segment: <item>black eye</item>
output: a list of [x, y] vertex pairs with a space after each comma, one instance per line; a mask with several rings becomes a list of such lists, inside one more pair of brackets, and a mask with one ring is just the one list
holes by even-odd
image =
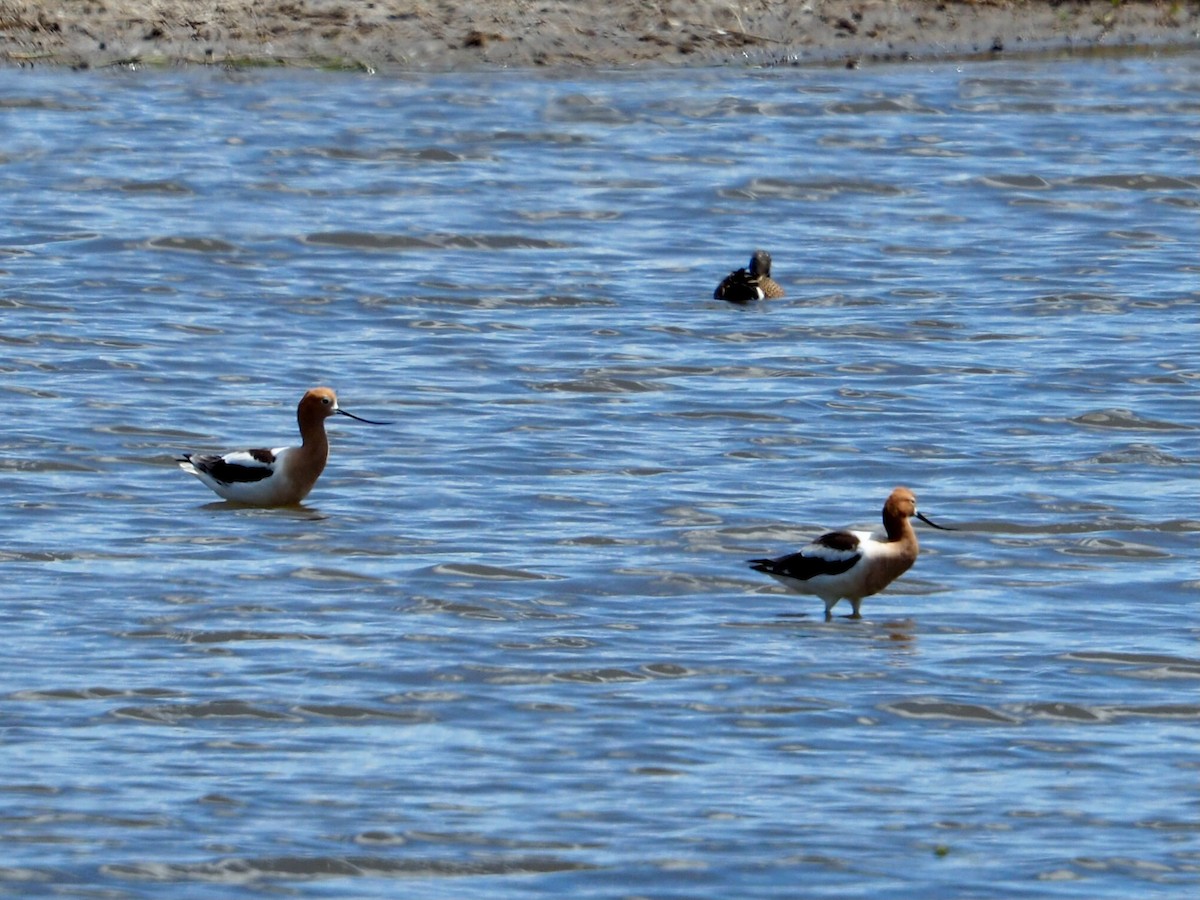
[[329, 398], [325, 397], [323, 399], [322, 397], [322, 402], [325, 406], [330, 404], [330, 402]]

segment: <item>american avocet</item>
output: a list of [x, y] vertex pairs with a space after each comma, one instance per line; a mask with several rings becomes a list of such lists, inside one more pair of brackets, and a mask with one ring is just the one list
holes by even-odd
[[896, 487], [882, 507], [883, 531], [871, 533], [844, 530], [826, 533], [797, 552], [774, 559], [749, 560], [751, 568], [769, 575], [795, 592], [815, 595], [825, 602], [826, 621], [832, 618], [832, 609], [842, 598], [850, 600], [853, 612], [850, 618], [861, 619], [860, 608], [863, 599], [882, 590], [912, 566], [919, 553], [918, 540], [909, 518], [915, 517], [939, 530], [954, 530], [934, 523], [917, 511], [915, 494], [907, 488]]
[[184, 454], [178, 463], [183, 470], [197, 477], [222, 498], [242, 504], [265, 507], [287, 506], [300, 503], [309, 493], [326, 465], [329, 448], [324, 422], [326, 418], [338, 413], [371, 424], [390, 424], [361, 418], [340, 408], [334, 391], [326, 386], [308, 390], [298, 404], [297, 415], [302, 442], [298, 447], [242, 450], [219, 455]]
[[720, 283], [714, 292], [714, 298], [737, 303], [745, 303], [756, 300], [781, 298], [785, 295], [782, 287], [771, 278], [771, 255], [763, 250], [756, 250], [751, 257], [748, 271], [744, 268], [733, 271]]

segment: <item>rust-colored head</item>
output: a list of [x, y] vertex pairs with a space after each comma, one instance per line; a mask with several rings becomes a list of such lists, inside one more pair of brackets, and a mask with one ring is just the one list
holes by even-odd
[[883, 512], [884, 518], [908, 518], [916, 515], [917, 511], [916, 497], [912, 491], [905, 487], [897, 487], [891, 492], [884, 505]]
[[333, 389], [326, 387], [319, 387], [308, 390], [300, 401], [297, 412], [299, 420], [303, 422], [307, 420], [322, 420], [332, 415], [340, 412], [338, 405], [336, 394]]
[[362, 422], [385, 425], [390, 423], [366, 419], [348, 412], [339, 407], [336, 394], [333, 389], [326, 387], [317, 387], [307, 391], [299, 403], [297, 415], [303, 433], [306, 423], [319, 423], [330, 416], [336, 414], [343, 415]]
[[895, 539], [895, 535], [904, 528], [908, 519], [915, 517], [931, 527], [941, 530], [955, 530], [935, 523], [918, 511], [915, 494], [909, 489], [905, 487], [897, 487], [892, 491], [883, 507], [883, 520], [889, 536]]

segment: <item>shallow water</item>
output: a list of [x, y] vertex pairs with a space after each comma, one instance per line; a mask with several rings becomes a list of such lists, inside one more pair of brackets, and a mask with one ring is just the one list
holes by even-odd
[[[524, 73], [384, 78], [329, 73], [0, 72], [0, 362], [7, 425], [0, 440], [0, 620], [3, 624], [0, 891], [15, 896], [643, 897], [1183, 897], [1200, 881], [1197, 377], [1200, 57], [1195, 55], [827, 70], [716, 70], [546, 77]], [[893, 485], [913, 486], [927, 514], [958, 532], [921, 531], [924, 553], [910, 574], [864, 604], [865, 622], [823, 621], [820, 601], [788, 594], [744, 566], [745, 558], [786, 552], [827, 526], [870, 525]], [[174, 466], [176, 453], [292, 442], [295, 403], [306, 387], [329, 383], [347, 410], [396, 425], [332, 422], [332, 462], [302, 510], [263, 511], [226, 506]], [[771, 250], [786, 299], [742, 308], [710, 299], [714, 284], [759, 246]]]

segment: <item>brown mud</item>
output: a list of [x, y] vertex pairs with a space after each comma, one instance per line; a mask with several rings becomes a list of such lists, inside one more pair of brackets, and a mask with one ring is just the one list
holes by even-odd
[[49, 65], [82, 68], [124, 65], [310, 66], [370, 70], [463, 70], [496, 68], [571, 67], [611, 68], [826, 63], [857, 65], [865, 62], [1108, 49], [1200, 48], [1200, 0], [942, 0], [471, 0], [144, 0], [81, 0], [53, 3], [0, 0], [0, 64], [11, 66]]

